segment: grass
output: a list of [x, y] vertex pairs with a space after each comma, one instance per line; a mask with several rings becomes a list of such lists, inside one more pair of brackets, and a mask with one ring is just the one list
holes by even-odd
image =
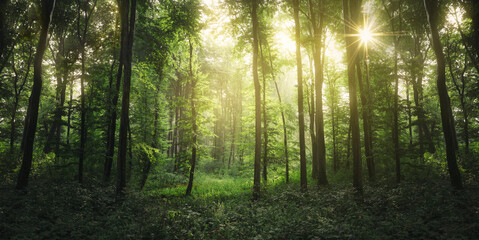
[[186, 178], [178, 178], [165, 184], [161, 176], [153, 176], [143, 192], [132, 191], [121, 201], [116, 200], [113, 187], [97, 185], [83, 186], [73, 183], [57, 183], [37, 181], [30, 186], [27, 193], [23, 195], [13, 190], [13, 186], [2, 186], [0, 200], [0, 239], [475, 239], [479, 238], [479, 189], [477, 185], [468, 185], [464, 191], [453, 191], [448, 182], [439, 178], [424, 182], [407, 182], [396, 186], [384, 181], [372, 186], [365, 186], [362, 197], [354, 192], [349, 184], [332, 183], [329, 187], [318, 189], [311, 184], [308, 193], [298, 192], [298, 182], [294, 174], [291, 185], [278, 179], [264, 188], [261, 199], [255, 202], [251, 201], [252, 179], [228, 176], [207, 174], [198, 172], [192, 197], [184, 197]]

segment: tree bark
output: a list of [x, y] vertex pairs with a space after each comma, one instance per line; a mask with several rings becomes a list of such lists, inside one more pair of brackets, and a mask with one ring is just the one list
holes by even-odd
[[258, 74], [258, 39], [259, 35], [258, 26], [258, 15], [257, 17], [258, 0], [252, 0], [252, 21], [253, 43], [253, 77], [255, 93], [255, 150], [254, 173], [254, 180], [253, 195], [253, 199], [259, 199], [261, 181], [260, 177], [261, 167], [261, 115], [261, 89]]
[[293, 11], [295, 26], [296, 55], [297, 72], [298, 90], [298, 106], [299, 128], [300, 156], [300, 185], [303, 192], [307, 191], [307, 176], [306, 163], [305, 144], [304, 121], [303, 98], [303, 88], [302, 69], [301, 46], [301, 31], [299, 17], [299, 4], [300, 0], [293, 0]]
[[37, 126], [39, 103], [40, 105], [40, 99], [42, 88], [42, 63], [47, 44], [47, 40], [48, 32], [55, 4], [55, 0], [41, 0], [41, 29], [34, 61], [34, 71], [32, 92], [30, 96], [24, 130], [22, 143], [24, 143], [22, 164], [19, 173], [16, 188], [19, 189], [24, 189], [28, 184], [28, 179], [32, 163], [34, 140]]
[[351, 34], [358, 34], [357, 30], [349, 26], [352, 25], [358, 24], [361, 7], [361, 0], [343, 0], [343, 8], [345, 32], [346, 36], [345, 38], [347, 55], [348, 71], [349, 100], [350, 112], [350, 120], [352, 136], [353, 170], [353, 186], [356, 190], [361, 191], [363, 186], [362, 179], [362, 163], [361, 156], [360, 135], [359, 126], [358, 107], [357, 98], [356, 81], [355, 70], [357, 55], [355, 52], [358, 48], [358, 36], [351, 36]]
[[191, 164], [189, 179], [188, 184], [186, 191], [186, 196], [191, 195], [191, 189], [192, 191], [195, 170], [197, 158], [197, 124], [196, 117], [197, 119], [197, 114], [195, 106], [195, 90], [197, 81], [194, 76], [192, 64], [193, 60], [193, 46], [191, 40], [189, 42], [189, 49], [190, 57], [189, 61], [191, 88], [191, 99], [190, 99], [192, 119], [193, 136], [192, 141], [192, 151], [191, 160], [190, 164]]
[[[127, 33], [127, 29], [121, 27], [121, 31], [120, 50], [120, 59], [117, 71], [116, 78], [116, 82], [114, 87], [113, 84], [113, 70], [116, 63], [116, 49], [113, 50], [113, 56], [114, 60], [111, 66], [110, 73], [110, 77], [109, 88], [110, 92], [109, 97], [110, 97], [108, 107], [107, 114], [108, 120], [107, 118], [108, 126], [107, 132], [106, 155], [105, 160], [103, 177], [104, 182], [109, 182], [110, 178], [113, 161], [115, 146], [116, 125], [117, 119], [117, 108], [118, 102], [121, 83], [124, 60], [121, 56], [123, 57], [124, 53], [123, 45], [126, 38], [122, 37]], [[123, 10], [120, 8], [120, 16]], [[115, 24], [116, 29], [117, 24]]]
[[437, 66], [436, 81], [440, 104], [442, 126], [445, 140], [447, 160], [450, 177], [452, 186], [457, 189], [462, 189], [463, 187], [461, 176], [457, 163], [456, 156], [456, 152], [454, 134], [454, 125], [453, 118], [451, 114], [451, 110], [450, 101], [446, 86], [445, 63], [445, 59], [440, 39], [439, 32], [437, 28], [438, 20], [437, 12], [438, 12], [438, 0], [424, 0], [424, 3], [427, 16], [431, 33], [432, 42], [432, 46], [436, 56]]
[[265, 62], [263, 52], [263, 45], [261, 41], [261, 38], [259, 38], [259, 44], [261, 59], [261, 69], [263, 80], [262, 90], [263, 98], [263, 102], [262, 106], [263, 116], [262, 115], [263, 123], [263, 135], [264, 139], [263, 146], [263, 178], [265, 185], [267, 181], [267, 177], [268, 151], [268, 136], [267, 125], [266, 104], [266, 76], [265, 67], [266, 69]]
[[[122, 194], [126, 186], [126, 166], [127, 144], [128, 138], [127, 133], [127, 129], [129, 125], [129, 113], [130, 95], [131, 75], [132, 53], [134, 35], [134, 31], [136, 11], [136, 0], [131, 0], [131, 7], [129, 0], [119, 0], [120, 9], [123, 9], [123, 13], [121, 17], [121, 24], [122, 28], [128, 28], [128, 34], [123, 34], [122, 37], [127, 37], [122, 47], [124, 47], [124, 55], [119, 57], [124, 58], [124, 74], [122, 86], [123, 91], [122, 96], [122, 102], [119, 137], [119, 150], [117, 164], [117, 179], [116, 188], [117, 194]], [[129, 27], [128, 24], [128, 19], [129, 21]]]
[[[313, 25], [314, 41], [313, 53], [315, 73], [315, 84], [316, 100], [315, 98], [316, 112], [315, 122], [316, 130], [316, 135], [317, 159], [315, 160], [317, 165], [318, 179], [318, 185], [327, 185], [328, 183], [326, 172], [326, 151], [324, 133], [324, 123], [323, 108], [322, 91], [324, 78], [323, 75], [323, 66], [321, 56], [323, 46], [322, 41], [322, 34], [324, 22], [324, 14], [320, 10], [319, 21], [319, 26], [316, 22], [316, 17], [310, 0], [310, 12]], [[320, 8], [322, 8], [321, 4], [324, 2], [320, 1], [319, 0]]]

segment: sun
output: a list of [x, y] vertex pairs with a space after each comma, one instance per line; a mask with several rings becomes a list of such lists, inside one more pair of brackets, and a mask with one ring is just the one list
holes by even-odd
[[363, 28], [365, 29], [360, 29], [359, 34], [361, 40], [364, 44], [368, 44], [366, 43], [373, 41], [373, 33], [371, 32], [369, 28]]

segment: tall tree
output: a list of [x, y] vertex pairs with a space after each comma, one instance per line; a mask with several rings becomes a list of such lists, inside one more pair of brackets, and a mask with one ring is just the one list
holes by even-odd
[[[86, 119], [86, 107], [85, 103], [86, 99], [85, 92], [85, 73], [86, 69], [85, 63], [86, 57], [85, 52], [86, 48], [86, 44], [89, 21], [94, 10], [96, 6], [97, 0], [93, 1], [93, 5], [90, 9], [89, 1], [85, 2], [81, 2], [80, 0], [77, 0], [78, 7], [77, 16], [77, 35], [80, 45], [81, 67], [80, 88], [81, 108], [80, 138], [79, 161], [78, 176], [78, 180], [81, 184], [83, 181], [83, 170], [85, 150], [86, 138], [86, 127], [85, 123]], [[82, 17], [85, 25], [81, 26], [81, 19]], [[80, 13], [83, 11], [83, 14]]]
[[255, 93], [255, 149], [254, 172], [254, 177], [253, 198], [255, 199], [259, 198], [261, 181], [260, 177], [261, 167], [261, 142], [262, 144], [261, 135], [261, 90], [258, 73], [258, 54], [259, 50], [258, 21], [257, 8], [258, 10], [258, 0], [252, 0], [252, 10], [251, 14], [252, 24], [253, 46], [253, 77]]
[[[107, 121], [108, 125], [107, 134], [106, 153], [104, 166], [103, 179], [106, 183], [110, 180], [111, 170], [113, 162], [114, 153], [115, 145], [115, 137], [117, 117], [117, 108], [122, 75], [124, 60], [121, 56], [123, 56], [124, 47], [122, 47], [126, 38], [122, 36], [127, 33], [127, 29], [121, 27], [120, 39], [121, 37], [120, 50], [120, 57], [115, 81], [115, 85], [113, 85], [114, 76], [113, 75], [113, 70], [115, 66], [116, 60], [116, 56], [117, 52], [115, 46], [113, 49], [114, 60], [111, 66], [110, 74], [109, 89], [109, 103], [107, 111]], [[117, 24], [115, 24], [115, 29], [117, 28]]]
[[322, 52], [326, 50], [323, 49], [322, 36], [324, 25], [324, 15], [322, 9], [324, 1], [319, 1], [319, 22], [316, 21], [316, 14], [311, 0], [309, 2], [310, 12], [314, 37], [313, 51], [315, 80], [315, 88], [316, 96], [315, 100], [316, 110], [315, 124], [316, 128], [316, 135], [317, 159], [312, 160], [316, 162], [318, 175], [318, 185], [327, 185], [328, 183], [326, 172], [326, 152], [324, 132], [323, 100], [323, 96], [322, 92], [324, 79], [323, 72], [323, 63], [324, 59], [321, 58]]
[[[122, 38], [126, 38], [120, 42], [122, 42], [122, 48], [120, 59], [122, 59], [124, 63], [124, 73], [122, 87], [122, 103], [119, 136], [119, 150], [117, 164], [117, 180], [116, 189], [117, 193], [122, 193], [126, 185], [126, 168], [127, 142], [128, 140], [127, 131], [129, 124], [130, 87], [131, 85], [131, 69], [132, 61], [134, 32], [136, 12], [136, 0], [118, 0], [118, 3], [121, 15], [120, 20], [122, 31]], [[126, 29], [125, 34], [123, 31]]]
[[361, 9], [361, 0], [343, 0], [343, 9], [345, 33], [345, 37], [347, 58], [347, 71], [348, 79], [349, 97], [350, 117], [350, 121], [352, 136], [353, 168], [353, 187], [361, 191], [363, 186], [362, 179], [362, 165], [361, 156], [360, 135], [359, 126], [358, 107], [355, 68], [357, 66], [358, 36], [358, 32], [357, 28]]
[[32, 92], [31, 93], [26, 117], [22, 143], [23, 147], [23, 158], [21, 167], [19, 173], [16, 188], [21, 189], [25, 188], [28, 184], [28, 179], [32, 164], [33, 148], [36, 130], [37, 127], [38, 113], [42, 88], [42, 66], [43, 58], [47, 45], [48, 32], [55, 4], [55, 0], [42, 0], [40, 3], [40, 19], [41, 29], [36, 52], [34, 59], [34, 71]]
[[456, 158], [456, 149], [455, 142], [456, 144], [454, 125], [454, 121], [452, 114], [449, 97], [446, 85], [446, 81], [445, 68], [446, 66], [444, 54], [438, 30], [438, 0], [424, 0], [424, 4], [431, 33], [432, 46], [436, 57], [436, 82], [440, 103], [442, 127], [446, 146], [447, 162], [452, 186], [457, 189], [462, 189], [463, 187], [461, 177]]
[[195, 170], [197, 158], [197, 113], [195, 105], [196, 105], [195, 100], [196, 95], [195, 91], [197, 80], [193, 72], [193, 46], [190, 38], [189, 43], [189, 75], [191, 83], [191, 97], [190, 101], [191, 107], [191, 117], [193, 134], [192, 141], [192, 151], [190, 165], [190, 172], [189, 179], [186, 191], [187, 196], [191, 195], [191, 189], [192, 191]]
[[305, 144], [304, 121], [303, 98], [303, 90], [302, 69], [301, 46], [301, 31], [299, 19], [299, 10], [300, 0], [293, 0], [293, 13], [295, 25], [296, 54], [297, 76], [298, 86], [298, 106], [299, 128], [300, 156], [300, 182], [302, 191], [307, 191], [307, 180], [306, 161]]

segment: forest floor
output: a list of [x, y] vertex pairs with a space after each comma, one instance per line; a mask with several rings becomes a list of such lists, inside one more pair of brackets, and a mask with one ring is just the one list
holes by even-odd
[[479, 186], [467, 185], [464, 191], [453, 191], [448, 181], [439, 179], [423, 182], [405, 182], [396, 186], [385, 182], [365, 187], [362, 196], [352, 191], [351, 185], [334, 184], [318, 189], [312, 185], [307, 193], [298, 192], [298, 183], [294, 181], [287, 185], [278, 181], [265, 188], [260, 200], [253, 202], [251, 198], [251, 179], [213, 175], [199, 174], [191, 197], [183, 197], [185, 184], [163, 186], [153, 177], [143, 192], [131, 191], [120, 201], [116, 200], [113, 186], [103, 187], [99, 184], [81, 185], [74, 183], [55, 183], [37, 180], [32, 181], [27, 193], [19, 193], [10, 185], [0, 186], [0, 239], [479, 239]]

